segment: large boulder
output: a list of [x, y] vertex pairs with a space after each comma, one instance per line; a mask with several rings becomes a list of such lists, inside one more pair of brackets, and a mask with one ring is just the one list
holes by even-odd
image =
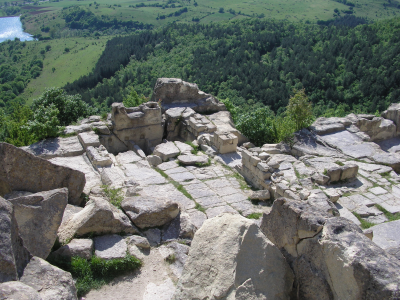
[[178, 282], [176, 292], [173, 299], [289, 299], [293, 281], [293, 275], [289, 266], [280, 252], [262, 233], [254, 222], [239, 215], [223, 214], [217, 217], [207, 220], [195, 235], [181, 276]]
[[44, 192], [43, 192], [8, 200], [13, 204], [16, 218], [20, 232], [20, 236], [22, 237], [25, 246], [33, 256], [37, 256], [41, 258], [46, 259], [52, 248], [57, 237], [57, 231], [61, 223], [64, 211], [65, 208], [68, 202], [68, 190], [65, 188]]
[[85, 174], [79, 171], [66, 167], [55, 165], [50, 162], [35, 156], [25, 151], [7, 143], [0, 143], [0, 197], [14, 190], [21, 191], [38, 192], [51, 190], [64, 187], [69, 188], [68, 201], [70, 204], [79, 205], [82, 201], [81, 195], [86, 183]]
[[200, 91], [197, 84], [185, 82], [177, 78], [158, 78], [153, 91], [152, 100], [156, 102], [161, 100], [163, 110], [175, 107], [189, 107], [198, 113], [211, 112], [226, 110], [225, 105], [221, 103], [211, 95]]
[[157, 199], [153, 197], [131, 197], [125, 199], [122, 203], [122, 207], [134, 224], [140, 228], [155, 227], [161, 226], [169, 222], [176, 217], [179, 213], [179, 208], [178, 203], [167, 200]]
[[12, 281], [8, 282], [2, 283], [0, 285], [0, 299], [5, 300], [42, 300], [42, 299], [39, 293], [31, 287], [18, 281]]
[[398, 297], [400, 290], [400, 275], [398, 271], [400, 267], [400, 263], [365, 236], [360, 228], [352, 222], [341, 217], [336, 217], [314, 205], [300, 201], [291, 200], [280, 198], [275, 201], [270, 214], [263, 217], [261, 229], [272, 242], [279, 247], [289, 262], [295, 274], [295, 284], [298, 298], [303, 299], [389, 299]]
[[381, 116], [386, 119], [393, 121], [396, 126], [396, 130], [398, 135], [400, 132], [400, 103], [392, 103], [388, 108], [386, 111], [382, 112]]
[[68, 300], [77, 300], [77, 294], [73, 278], [70, 273], [62, 270], [37, 257], [33, 257], [25, 269], [23, 275], [20, 280], [23, 283], [31, 287], [38, 292], [42, 300], [53, 300], [57, 299]]
[[58, 231], [58, 236], [61, 243], [65, 243], [71, 240], [75, 236], [84, 236], [85, 234], [94, 233], [98, 235], [112, 233], [119, 233], [123, 232], [129, 234], [139, 233], [137, 229], [131, 222], [127, 216], [120, 210], [103, 198], [93, 196], [86, 205], [84, 209], [77, 213], [61, 224], [61, 225]]
[[0, 198], [0, 282], [5, 282], [18, 279], [21, 275], [31, 256], [27, 250], [23, 245], [23, 241], [19, 236], [19, 232], [17, 222], [15, 218], [13, 207], [11, 203], [1, 197]]

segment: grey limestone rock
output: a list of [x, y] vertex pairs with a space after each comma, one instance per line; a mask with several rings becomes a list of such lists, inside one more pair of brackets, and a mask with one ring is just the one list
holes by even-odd
[[152, 197], [133, 197], [127, 198], [122, 202], [122, 207], [134, 224], [140, 228], [156, 227], [161, 226], [169, 222], [178, 215], [180, 209], [179, 208], [178, 203], [167, 200], [159, 199]]
[[66, 138], [59, 138], [61, 137], [46, 139], [25, 147], [22, 147], [22, 149], [33, 155], [46, 159], [50, 159], [56, 157], [66, 157], [77, 156], [83, 154], [85, 150], [82, 146], [77, 136], [74, 136]]
[[64, 211], [68, 201], [68, 190], [65, 188], [33, 194], [9, 200], [14, 206], [15, 217], [18, 224], [20, 235], [24, 242], [24, 245], [33, 256], [37, 256], [41, 258], [46, 259], [52, 248], [57, 237], [57, 231], [61, 223]]
[[0, 195], [6, 194], [14, 190], [22, 191], [37, 192], [46, 191], [64, 187], [68, 188], [68, 203], [78, 205], [82, 202], [81, 195], [86, 183], [85, 174], [79, 171], [66, 167], [56, 165], [41, 158], [35, 156], [21, 149], [6, 143], [0, 143]]
[[66, 245], [63, 246], [50, 254], [52, 258], [52, 259], [56, 259], [60, 258], [65, 259], [70, 259], [75, 256], [78, 256], [86, 259], [90, 259], [92, 257], [93, 247], [93, 240], [91, 239], [72, 239], [71, 242]]
[[33, 257], [25, 269], [23, 275], [20, 280], [22, 283], [28, 285], [38, 292], [42, 300], [52, 300], [56, 299], [71, 300], [77, 300], [77, 294], [73, 278], [72, 278], [71, 274], [52, 265], [42, 259], [37, 257]]
[[104, 234], [117, 233], [124, 232], [128, 234], [133, 234], [138, 233], [138, 229], [134, 226], [126, 215], [120, 210], [103, 198], [94, 196], [91, 196], [90, 200], [83, 209], [69, 218], [69, 219], [62, 223], [58, 231], [58, 236], [61, 243], [65, 243], [75, 236], [79, 237], [89, 233]]
[[168, 143], [163, 143], [156, 146], [153, 152], [153, 155], [156, 155], [160, 157], [164, 162], [171, 158], [177, 157], [179, 155], [180, 151], [175, 145], [173, 142], [166, 142]]
[[119, 235], [114, 234], [112, 235], [108, 235], [96, 237], [94, 239], [94, 247], [96, 256], [107, 260], [124, 258], [126, 255], [128, 249], [127, 244], [125, 239]]
[[187, 166], [192, 166], [200, 164], [200, 165], [207, 164], [208, 162], [208, 156], [206, 155], [179, 155], [178, 158], [177, 158], [180, 163]]
[[17, 222], [15, 218], [14, 211], [12, 204], [0, 196], [0, 282], [4, 282], [16, 280], [22, 275], [23, 270], [31, 257], [27, 249], [23, 246], [23, 242], [19, 235], [19, 232]]
[[288, 299], [292, 287], [293, 275], [288, 265], [280, 252], [260, 231], [255, 223], [239, 215], [224, 214], [206, 221], [196, 233], [192, 242], [189, 254], [182, 273], [177, 285], [177, 289], [173, 299], [238, 299], [233, 295], [240, 294], [250, 278], [253, 284], [253, 290], [251, 296], [257, 299]]
[[5, 300], [42, 300], [41, 296], [40, 295], [36, 290], [29, 286], [18, 281], [11, 281], [9, 282], [1, 283], [0, 286], [0, 299]]

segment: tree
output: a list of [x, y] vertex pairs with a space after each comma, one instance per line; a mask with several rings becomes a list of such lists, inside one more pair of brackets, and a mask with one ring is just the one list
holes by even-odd
[[125, 98], [124, 97], [123, 103], [125, 107], [134, 107], [138, 106], [143, 103], [147, 101], [147, 100], [143, 95], [139, 96], [136, 91], [132, 88], [130, 88], [131, 91], [129, 95]]
[[26, 127], [37, 139], [37, 140], [41, 140], [48, 137], [54, 137], [58, 136], [63, 127], [59, 126], [60, 122], [58, 118], [59, 111], [53, 103], [46, 107], [40, 106], [34, 111], [33, 120], [29, 121]]
[[289, 103], [286, 109], [286, 114], [288, 118], [294, 122], [295, 127], [295, 131], [297, 131], [307, 127], [311, 125], [314, 119], [312, 111], [312, 104], [309, 102], [304, 89], [300, 90], [294, 90], [294, 95], [289, 99]]
[[222, 8], [219, 8], [219, 13], [224, 13], [224, 8], [220, 7]]
[[96, 109], [91, 107], [86, 103], [82, 100], [80, 95], [67, 95], [63, 89], [59, 88], [49, 88], [37, 99], [35, 99], [32, 105], [32, 110], [37, 111], [42, 107], [48, 108], [52, 103], [58, 111], [57, 117], [61, 126], [65, 126], [69, 125], [73, 122], [77, 121], [81, 117], [85, 117], [90, 115], [96, 113]]

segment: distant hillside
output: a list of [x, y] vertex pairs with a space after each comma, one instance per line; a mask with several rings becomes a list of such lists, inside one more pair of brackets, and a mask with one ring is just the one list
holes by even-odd
[[[309, 98], [314, 104], [314, 113], [318, 116], [327, 112], [342, 115], [350, 111], [372, 113], [383, 110], [392, 102], [400, 102], [400, 62], [397, 57], [400, 52], [400, 18], [353, 27], [345, 26], [325, 26], [267, 20], [245, 20], [222, 24], [198, 25], [174, 24], [160, 30], [116, 38], [109, 41], [93, 72], [66, 86], [70, 94], [80, 93], [85, 101], [105, 111], [113, 101], [121, 101], [130, 92], [132, 87], [139, 93], [149, 97], [157, 77], [178, 77], [190, 82], [196, 82], [202, 90], [211, 93], [223, 99], [228, 98], [244, 110], [257, 106], [268, 105], [276, 112], [281, 112], [286, 105], [292, 90], [304, 88]], [[342, 19], [345, 23], [350, 20]]]

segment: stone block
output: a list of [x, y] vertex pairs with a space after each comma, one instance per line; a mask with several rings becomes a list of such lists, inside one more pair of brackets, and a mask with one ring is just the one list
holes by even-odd
[[88, 132], [79, 133], [78, 135], [78, 138], [81, 144], [86, 151], [87, 146], [88, 147], [91, 146], [95, 147], [99, 147], [100, 145], [99, 136], [95, 133], [92, 131], [90, 131]]
[[218, 132], [217, 130], [211, 138], [211, 142], [213, 146], [217, 149], [218, 152], [222, 154], [231, 152], [235, 152], [237, 147], [238, 142], [238, 138], [235, 134], [227, 132]]
[[120, 259], [125, 257], [128, 249], [127, 244], [125, 239], [119, 235], [114, 234], [112, 235], [99, 236], [94, 238], [94, 243], [95, 255], [100, 258], [107, 260], [114, 259]]
[[327, 170], [327, 174], [326, 175], [331, 179], [329, 180], [331, 183], [339, 181], [341, 179], [342, 169], [341, 167], [332, 167]]
[[93, 166], [97, 169], [101, 167], [108, 167], [112, 165], [112, 160], [107, 150], [102, 146], [95, 148], [91, 146], [90, 146], [86, 148], [86, 153], [91, 162]]
[[340, 179], [342, 180], [346, 180], [355, 178], [357, 176], [358, 172], [358, 165], [354, 164], [348, 164], [346, 165], [341, 167], [342, 170]]

